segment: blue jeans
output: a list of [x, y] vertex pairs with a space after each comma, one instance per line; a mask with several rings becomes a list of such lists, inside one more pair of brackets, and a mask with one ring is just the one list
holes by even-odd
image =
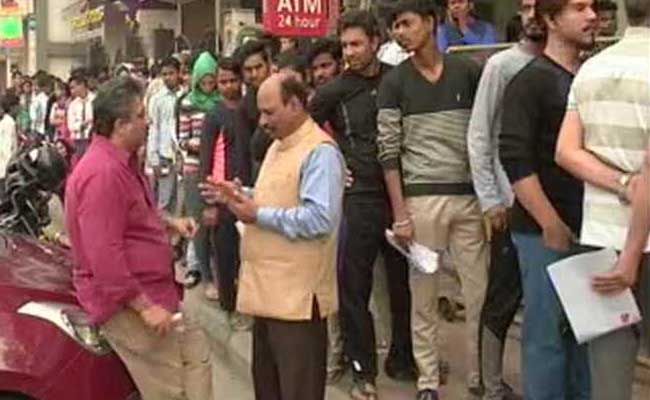
[[547, 249], [540, 234], [513, 233], [513, 239], [518, 251], [522, 281], [524, 309], [524, 316], [522, 338], [522, 355], [524, 398], [528, 400], [590, 400], [590, 373], [587, 346], [577, 344], [547, 272], [547, 267], [553, 263], [581, 252], [577, 246], [566, 253], [560, 253]]

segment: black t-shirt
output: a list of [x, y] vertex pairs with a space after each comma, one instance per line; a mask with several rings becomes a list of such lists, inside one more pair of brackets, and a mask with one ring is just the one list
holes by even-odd
[[253, 185], [255, 181], [260, 167], [267, 151], [273, 140], [258, 127], [260, 115], [257, 103], [257, 89], [248, 86], [248, 90], [241, 103], [234, 122], [235, 131], [244, 149], [242, 155], [250, 162], [250, 182], [244, 182], [248, 185]]
[[365, 77], [351, 71], [347, 71], [323, 87], [318, 88], [309, 105], [309, 110], [314, 120], [322, 126], [328, 122], [334, 132], [334, 136], [345, 158], [347, 166], [352, 172], [355, 181], [351, 188], [346, 189], [346, 194], [379, 194], [384, 195], [385, 191], [383, 172], [377, 158], [377, 91], [383, 75], [390, 70], [390, 66], [382, 64], [379, 73], [372, 77]]
[[[565, 115], [568, 96], [574, 75], [551, 59], [545, 56], [541, 56], [532, 61], [514, 77], [506, 89], [503, 106], [502, 129], [500, 136], [500, 157], [510, 181], [514, 183], [533, 174], [537, 174], [546, 195], [562, 219], [577, 235], [580, 231], [582, 216], [583, 184], [555, 163], [556, 146], [561, 126]], [[513, 210], [512, 230], [516, 231], [531, 232], [540, 232], [540, 227], [524, 208], [517, 202]]]

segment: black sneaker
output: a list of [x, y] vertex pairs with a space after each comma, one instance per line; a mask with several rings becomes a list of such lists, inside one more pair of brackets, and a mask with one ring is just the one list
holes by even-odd
[[504, 400], [523, 400], [524, 398], [520, 394], [516, 393], [514, 389], [510, 386], [504, 382], [503, 381], [504, 395]]
[[187, 271], [185, 274], [184, 278], [184, 282], [183, 284], [186, 289], [191, 289], [197, 286], [201, 281], [201, 273], [198, 271]]
[[484, 394], [485, 391], [483, 385], [480, 384], [478, 385], [469, 386], [468, 389], [469, 393], [473, 395], [474, 396], [481, 398]]
[[389, 354], [384, 363], [384, 368], [387, 376], [396, 381], [416, 381], [418, 374], [413, 358], [410, 355], [406, 356]]
[[350, 392], [350, 398], [353, 400], [378, 400], [376, 387], [374, 384], [364, 380], [354, 380], [353, 386]]
[[426, 389], [424, 390], [420, 390], [418, 391], [416, 396], [416, 400], [439, 400], [438, 392], [435, 390], [430, 389]]

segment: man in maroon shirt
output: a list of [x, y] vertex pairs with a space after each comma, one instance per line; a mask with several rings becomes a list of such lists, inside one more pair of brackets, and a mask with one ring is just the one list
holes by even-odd
[[93, 323], [99, 325], [107, 339], [128, 368], [144, 400], [189, 399], [203, 400], [211, 397], [209, 349], [205, 335], [187, 319], [184, 330], [174, 329], [174, 314], [179, 311], [179, 290], [174, 281], [172, 252], [167, 230], [173, 230], [186, 237], [192, 237], [197, 230], [194, 220], [164, 218], [160, 215], [149, 189], [148, 184], [138, 165], [137, 151], [145, 142], [147, 127], [141, 86], [133, 78], [123, 77], [108, 83], [98, 94], [93, 104], [95, 120], [95, 136], [90, 147], [69, 178], [66, 191], [66, 223], [70, 236], [74, 261], [74, 282], [79, 302], [88, 313]]

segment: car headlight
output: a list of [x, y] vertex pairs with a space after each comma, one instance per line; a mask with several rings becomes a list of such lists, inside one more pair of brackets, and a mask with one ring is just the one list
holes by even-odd
[[36, 302], [32, 301], [25, 304], [18, 309], [18, 314], [27, 315], [47, 321], [55, 325], [84, 348], [98, 355], [104, 355], [110, 353], [112, 349], [97, 327], [92, 326], [88, 321], [87, 315], [78, 307], [68, 304], [49, 302]]

